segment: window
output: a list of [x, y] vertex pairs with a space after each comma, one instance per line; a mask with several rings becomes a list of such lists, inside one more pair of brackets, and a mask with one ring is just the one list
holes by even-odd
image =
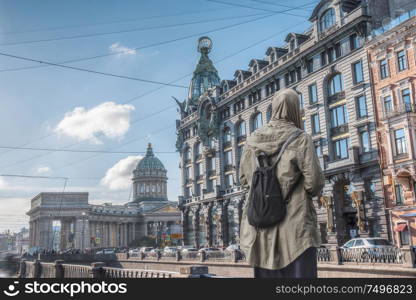
[[185, 149], [184, 156], [184, 160], [187, 161], [191, 159], [191, 150], [189, 147]]
[[327, 64], [326, 55], [326, 51], [322, 51], [324, 52], [321, 52], [321, 66], [325, 66]]
[[210, 149], [211, 147], [211, 149], [215, 147], [215, 143], [214, 138], [213, 136], [208, 136], [208, 145]]
[[238, 163], [239, 165], [240, 161], [243, 151], [243, 145], [241, 145], [237, 147], [237, 153]]
[[335, 60], [336, 56], [336, 52], [334, 47], [330, 47], [327, 51], [328, 59], [328, 63], [332, 63]]
[[310, 104], [314, 104], [314, 103], [318, 102], [317, 85], [315, 84], [317, 83], [313, 84], [308, 87], [309, 93], [309, 98]]
[[320, 127], [319, 114], [315, 114], [311, 116], [312, 132], [312, 134], [316, 134], [320, 133]]
[[397, 59], [398, 69], [399, 71], [403, 71], [403, 70], [407, 69], [407, 59], [405, 50], [404, 50], [397, 52]]
[[362, 118], [368, 116], [368, 112], [367, 108], [366, 97], [363, 95], [356, 97], [356, 101], [357, 115], [358, 118]]
[[225, 152], [224, 153], [224, 159], [225, 165], [231, 165], [232, 163], [232, 151], [227, 151]]
[[342, 75], [340, 74], [336, 74], [336, 75], [332, 77], [329, 83], [328, 91], [329, 95], [330, 96], [334, 95], [343, 91], [343, 82]]
[[267, 110], [266, 113], [266, 120], [268, 123], [271, 119], [272, 113], [272, 109], [271, 105], [270, 105]]
[[334, 128], [345, 124], [348, 123], [348, 115], [346, 106], [345, 104], [340, 106], [339, 106], [330, 110], [331, 118], [331, 124], [332, 128]]
[[404, 105], [407, 112], [411, 111], [411, 104], [410, 89], [407, 88], [402, 90], [402, 101]]
[[216, 164], [215, 157], [211, 157], [208, 159], [208, 163], [207, 166], [209, 171], [214, 171], [216, 168]]
[[229, 188], [233, 186], [234, 184], [233, 175], [231, 174], [229, 174], [225, 176], [225, 184], [227, 188]]
[[186, 187], [185, 189], [185, 193], [183, 194], [185, 194], [185, 198], [190, 198], [191, 196], [191, 194], [190, 187]]
[[195, 149], [196, 151], [195, 155], [198, 156], [202, 154], [202, 143], [198, 142]]
[[252, 122], [252, 131], [253, 131], [259, 128], [263, 125], [262, 116], [262, 114], [260, 113], [258, 113], [253, 117]]
[[370, 136], [368, 131], [367, 126], [363, 126], [358, 129], [359, 133], [360, 141], [361, 148], [363, 153], [370, 152], [371, 145], [370, 144]]
[[331, 27], [335, 24], [335, 12], [333, 8], [331, 8], [324, 12], [320, 19], [320, 28], [321, 32], [326, 30]]
[[190, 167], [186, 167], [188, 168], [185, 168], [185, 179], [188, 180], [190, 179]]
[[246, 136], [246, 126], [245, 121], [242, 121], [238, 124], [237, 129], [237, 136], [239, 137]]
[[360, 42], [359, 38], [357, 34], [354, 34], [350, 35], [350, 50], [352, 51], [360, 47]]
[[224, 131], [224, 143], [226, 144], [231, 142], [231, 132], [230, 128], [225, 128]]
[[391, 112], [393, 108], [392, 105], [392, 100], [391, 96], [387, 96], [385, 97], [384, 98], [384, 106], [385, 112]]
[[364, 243], [361, 239], [357, 239], [359, 240], [356, 240], [356, 242], [354, 246], [363, 246], [364, 244]]
[[299, 93], [299, 104], [301, 109], [305, 108], [304, 107], [304, 103], [303, 94], [301, 93]]
[[301, 69], [299, 66], [296, 70], [296, 75], [297, 81], [300, 81], [302, 78], [302, 74]]
[[356, 84], [360, 83], [364, 81], [363, 74], [363, 70], [362, 61], [358, 61], [360, 62], [357, 62], [352, 65], [353, 73], [353, 78], [354, 84]]
[[308, 59], [306, 64], [307, 72], [308, 74], [313, 72], [314, 70], [314, 62], [313, 58], [309, 58], [311, 59]]
[[395, 187], [395, 193], [396, 201], [396, 205], [400, 205], [404, 203], [403, 189], [401, 184], [396, 184]]
[[396, 155], [404, 154], [407, 153], [406, 142], [405, 132], [404, 129], [399, 129], [394, 131], [394, 135], [396, 151]]
[[379, 62], [380, 75], [381, 79], [385, 79], [385, 78], [389, 77], [389, 69], [388, 60], [386, 59], [384, 59]]
[[207, 192], [213, 192], [214, 190], [214, 180], [208, 180], [207, 185]]
[[315, 151], [317, 155], [318, 156], [322, 156], [322, 149], [320, 141], [318, 140], [319, 141], [314, 141], [314, 145]]
[[402, 246], [410, 245], [410, 240], [409, 231], [407, 227], [405, 230], [404, 230], [399, 233], [400, 237], [400, 242]]
[[201, 184], [196, 184], [195, 189], [195, 196], [197, 196], [197, 197], [201, 195]]
[[195, 175], [196, 177], [201, 175], [201, 172], [200, 163], [196, 163], [198, 164], [195, 164]]
[[334, 143], [335, 159], [343, 159], [348, 158], [348, 138], [344, 139], [343, 139], [335, 141]]

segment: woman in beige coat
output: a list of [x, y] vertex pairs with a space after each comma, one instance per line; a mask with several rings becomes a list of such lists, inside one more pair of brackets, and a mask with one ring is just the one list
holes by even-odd
[[[248, 205], [246, 201], [243, 211], [240, 232], [240, 240], [241, 248], [245, 253], [248, 261], [255, 269], [255, 277], [317, 277], [317, 269], [316, 248], [320, 246], [320, 235], [318, 230], [316, 212], [311, 198], [320, 194], [324, 184], [324, 179], [311, 137], [306, 133], [302, 131], [298, 137], [288, 145], [277, 165], [277, 178], [281, 186], [283, 196], [288, 199], [286, 216], [279, 224], [266, 228], [255, 228], [248, 223], [247, 216]], [[296, 131], [302, 130], [302, 125], [298, 95], [296, 91], [286, 88], [274, 96], [272, 103], [272, 117], [270, 122], [257, 130], [248, 138], [242, 156], [240, 166], [240, 181], [243, 186], [250, 187], [253, 172], [256, 168], [256, 158], [258, 154], [263, 153], [275, 158], [284, 142]]]

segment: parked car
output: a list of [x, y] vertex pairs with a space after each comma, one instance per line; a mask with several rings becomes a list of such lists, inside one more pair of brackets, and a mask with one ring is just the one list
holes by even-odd
[[96, 252], [96, 254], [114, 254], [116, 253], [116, 249], [112, 248], [107, 248]]
[[395, 251], [398, 247], [391, 245], [389, 241], [381, 238], [355, 238], [345, 243], [346, 244], [340, 247], [343, 251], [343, 259], [347, 261], [354, 260], [367, 260], [372, 258], [379, 259], [398, 259], [397, 255], [399, 255], [399, 253]]
[[173, 254], [177, 252], [179, 250], [175, 247], [168, 247], [168, 246], [164, 248], [163, 252], [166, 253]]
[[185, 248], [180, 251], [183, 253], [192, 253], [196, 252], [194, 253], [198, 252], [198, 249], [189, 247], [190, 248]]
[[152, 249], [153, 251], [153, 247], [144, 247], [140, 248], [139, 252], [145, 253], [149, 253]]
[[229, 245], [225, 250], [228, 251], [240, 250], [240, 246], [237, 244], [233, 244]]
[[212, 247], [204, 247], [199, 249], [199, 253], [204, 252], [205, 252], [206, 258], [213, 257], [219, 255], [221, 255], [223, 253], [221, 249]]
[[130, 249], [129, 252], [129, 254], [136, 254], [137, 255], [138, 254], [140, 249], [136, 248], [132, 249]]

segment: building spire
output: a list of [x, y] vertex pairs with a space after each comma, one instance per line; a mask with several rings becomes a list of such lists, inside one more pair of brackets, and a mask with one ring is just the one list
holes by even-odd
[[148, 143], [148, 145], [146, 153], [146, 157], [153, 157], [154, 155], [152, 147], [152, 144], [150, 143]]

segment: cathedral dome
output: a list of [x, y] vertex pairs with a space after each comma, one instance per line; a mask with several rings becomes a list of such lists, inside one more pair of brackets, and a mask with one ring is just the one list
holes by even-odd
[[145, 157], [142, 158], [133, 172], [133, 195], [134, 199], [133, 202], [153, 201], [167, 201], [167, 171], [161, 161], [154, 155], [152, 146], [149, 142]]
[[166, 170], [164, 166], [160, 160], [156, 157], [155, 158], [153, 151], [152, 146], [149, 142], [145, 157], [139, 161], [138, 166], [137, 164], [136, 170], [140, 171], [141, 170], [159, 170], [164, 171]]

